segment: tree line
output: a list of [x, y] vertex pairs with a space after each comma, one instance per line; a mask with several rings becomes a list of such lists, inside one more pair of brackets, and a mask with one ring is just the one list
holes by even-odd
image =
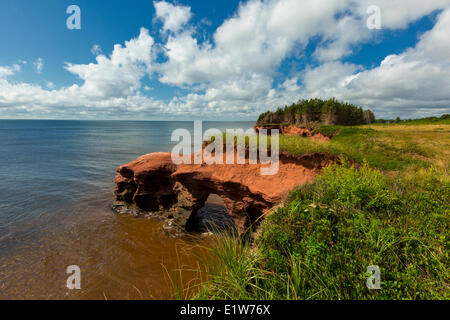
[[375, 116], [372, 111], [363, 109], [352, 104], [338, 101], [336, 98], [327, 100], [317, 99], [301, 100], [283, 108], [279, 108], [274, 112], [268, 111], [260, 115], [257, 122], [258, 125], [279, 124], [298, 124], [319, 123], [329, 125], [356, 125], [376, 122]]

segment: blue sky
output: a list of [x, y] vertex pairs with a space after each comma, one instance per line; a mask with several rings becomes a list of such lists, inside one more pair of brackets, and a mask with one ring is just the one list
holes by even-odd
[[[254, 120], [259, 113], [303, 99], [314, 97], [327, 98], [334, 97], [371, 109], [380, 118], [412, 118], [450, 113], [450, 0], [407, 1], [393, 0], [298, 0], [202, 1], [198, 0], [160, 1], [125, 1], [3, 0], [0, 4], [0, 118], [84, 119], [213, 120]], [[81, 11], [81, 30], [69, 30], [66, 25], [68, 5], [78, 5]], [[379, 18], [366, 10], [373, 5], [380, 9], [380, 29], [367, 28], [367, 19]]]

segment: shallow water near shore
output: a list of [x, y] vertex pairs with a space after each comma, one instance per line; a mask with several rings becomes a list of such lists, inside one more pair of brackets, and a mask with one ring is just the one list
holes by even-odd
[[[165, 235], [160, 221], [113, 214], [110, 208], [113, 199], [115, 169], [120, 165], [127, 163], [144, 154], [162, 151], [169, 152], [176, 143], [169, 140], [174, 129], [183, 128], [193, 131], [193, 122], [78, 121], [16, 121], [0, 120], [0, 186], [2, 194], [0, 198], [0, 299], [164, 299], [170, 297], [169, 286], [164, 276], [164, 267], [170, 270], [197, 263], [195, 244], [204, 242], [202, 237], [189, 236], [178, 238], [170, 238]], [[66, 268], [70, 265], [78, 265], [81, 270], [81, 290], [68, 290], [66, 286]], [[204, 122], [202, 129], [251, 128], [254, 123]], [[191, 277], [187, 273], [186, 282]]]

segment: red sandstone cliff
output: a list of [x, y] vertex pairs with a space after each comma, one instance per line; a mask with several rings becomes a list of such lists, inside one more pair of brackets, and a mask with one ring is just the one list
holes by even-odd
[[191, 216], [197, 212], [205, 203], [210, 194], [216, 194], [223, 199], [228, 212], [232, 217], [239, 232], [243, 231], [267, 210], [281, 202], [290, 190], [309, 181], [313, 180], [323, 167], [337, 160], [335, 156], [323, 154], [310, 154], [296, 157], [281, 154], [278, 174], [270, 176], [264, 176], [260, 174], [261, 164], [227, 165], [186, 164], [176, 165], [172, 162], [171, 153], [152, 153], [141, 157], [134, 161], [118, 168], [115, 180], [117, 186], [115, 192], [118, 201], [115, 205], [116, 211], [125, 211], [125, 206], [136, 213], [147, 212], [152, 212], [183, 228]]
[[330, 141], [330, 138], [323, 135], [319, 133], [314, 133], [310, 130], [305, 128], [301, 128], [293, 125], [269, 125], [265, 126], [255, 126], [254, 129], [258, 134], [260, 130], [265, 129], [269, 131], [267, 132], [271, 132], [268, 130], [278, 129], [281, 135], [296, 135], [304, 137], [307, 137], [313, 140], [323, 141], [326, 142]]

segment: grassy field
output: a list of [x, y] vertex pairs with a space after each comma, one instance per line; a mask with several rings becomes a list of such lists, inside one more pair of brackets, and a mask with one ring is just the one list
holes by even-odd
[[311, 152], [323, 152], [342, 155], [350, 159], [361, 163], [365, 159], [373, 167], [383, 170], [395, 171], [408, 169], [412, 167], [428, 167], [431, 163], [443, 168], [449, 169], [450, 149], [450, 125], [443, 124], [439, 125], [375, 125], [355, 127], [325, 126], [316, 131], [328, 135], [336, 134], [330, 142], [313, 141], [309, 139], [304, 139], [294, 136], [280, 136], [280, 150], [295, 154], [301, 154]]
[[[284, 204], [266, 216], [253, 241], [219, 236], [211, 247], [202, 268], [197, 270], [200, 281], [195, 288], [178, 288], [178, 296], [185, 296], [183, 292], [195, 292], [189, 298], [204, 299], [450, 299], [449, 253], [450, 197], [449, 161], [450, 157], [450, 125], [445, 123], [411, 125], [407, 124], [377, 125], [354, 127], [321, 127], [322, 133], [336, 134], [330, 142], [320, 142], [294, 136], [280, 136], [280, 150], [292, 153], [326, 152], [342, 155], [342, 165], [335, 165], [325, 169], [322, 175], [313, 183], [294, 190]], [[381, 271], [381, 290], [369, 290], [366, 285], [367, 266], [378, 265]], [[348, 163], [359, 163], [358, 170]]]

